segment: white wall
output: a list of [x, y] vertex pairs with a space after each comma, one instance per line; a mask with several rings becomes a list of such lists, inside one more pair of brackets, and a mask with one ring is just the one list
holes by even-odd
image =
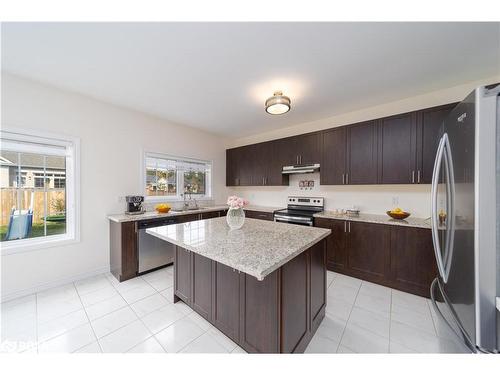
[[[253, 205], [286, 206], [286, 196], [291, 195], [318, 196], [325, 197], [326, 209], [341, 208], [357, 205], [364, 213], [375, 213], [382, 214], [394, 206], [393, 199], [397, 201], [397, 205], [410, 212], [416, 217], [426, 218], [430, 216], [430, 185], [374, 185], [352, 186], [319, 186], [319, 173], [306, 175], [291, 176], [289, 187], [239, 187], [231, 188], [231, 193], [248, 198]], [[425, 94], [324, 119], [318, 121], [310, 122], [248, 137], [230, 140], [227, 147], [235, 147], [330, 128], [424, 108], [460, 101], [471, 91], [476, 87], [485, 84], [500, 82], [500, 76], [496, 76]], [[298, 186], [299, 180], [311, 180], [315, 180], [315, 187], [311, 190], [301, 190]]]
[[224, 202], [226, 197], [225, 176], [225, 155], [224, 146], [227, 140], [192, 128], [177, 125], [144, 114], [97, 101], [87, 97], [64, 91], [2, 72], [2, 126], [36, 130], [71, 135], [81, 139], [81, 241], [74, 245], [44, 249], [1, 257], [1, 284], [2, 299], [28, 293], [37, 289], [76, 279], [98, 272], [109, 271], [109, 227], [106, 214], [123, 212], [125, 204], [117, 199], [122, 195], [141, 193], [141, 156], [144, 149], [152, 151], [213, 161], [213, 190], [216, 203]]

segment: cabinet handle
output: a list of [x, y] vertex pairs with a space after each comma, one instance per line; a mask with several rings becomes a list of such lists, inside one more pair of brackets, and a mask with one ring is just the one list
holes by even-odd
[[347, 230], [347, 223], [348, 222], [344, 221], [344, 231], [346, 234]]
[[413, 169], [412, 174], [412, 183], [415, 183], [415, 172]]
[[350, 234], [351, 230], [351, 223], [349, 220], [348, 227], [348, 231]]
[[302, 164], [302, 155], [300, 155], [300, 164]]
[[421, 177], [421, 172], [419, 169], [417, 172], [417, 183], [420, 183]]
[[350, 174], [346, 173], [346, 184], [349, 184], [349, 175]]
[[342, 184], [345, 184], [345, 175], [343, 172], [342, 177]]

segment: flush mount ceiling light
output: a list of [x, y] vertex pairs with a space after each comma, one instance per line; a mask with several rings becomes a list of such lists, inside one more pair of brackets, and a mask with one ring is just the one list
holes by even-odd
[[267, 113], [274, 115], [278, 115], [286, 113], [290, 110], [291, 102], [289, 97], [283, 95], [282, 91], [276, 91], [273, 96], [267, 99], [265, 103], [265, 109]]

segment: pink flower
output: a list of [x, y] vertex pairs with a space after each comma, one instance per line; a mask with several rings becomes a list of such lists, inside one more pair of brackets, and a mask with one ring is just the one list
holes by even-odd
[[248, 205], [249, 201], [245, 199], [240, 197], [234, 196], [230, 196], [229, 198], [228, 196], [227, 202], [228, 206], [232, 208], [241, 208], [247, 205]]

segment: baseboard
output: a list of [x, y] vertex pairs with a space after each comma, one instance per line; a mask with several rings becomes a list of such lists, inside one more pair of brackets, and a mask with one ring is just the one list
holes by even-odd
[[95, 270], [76, 275], [76, 276], [67, 277], [44, 283], [42, 283], [33, 287], [21, 290], [6, 294], [1, 293], [1, 302], [4, 302], [36, 293], [52, 288], [64, 285], [70, 283], [101, 274], [109, 272], [109, 265]]

